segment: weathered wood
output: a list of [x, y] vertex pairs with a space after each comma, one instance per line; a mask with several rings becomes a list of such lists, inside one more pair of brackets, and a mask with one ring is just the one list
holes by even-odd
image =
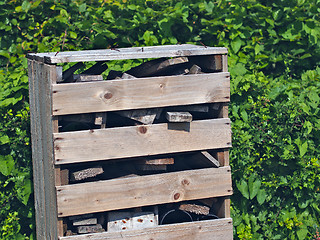
[[167, 112], [166, 115], [166, 119], [170, 122], [191, 122], [192, 120], [192, 115], [188, 112]]
[[89, 183], [82, 183], [57, 187], [57, 203], [59, 216], [63, 217], [72, 215], [106, 211], [159, 204], [189, 200], [221, 196], [228, 196], [232, 194], [231, 177], [231, 172], [230, 167], [223, 167], [221, 168], [212, 168], [160, 174], [137, 177], [101, 181]]
[[199, 74], [203, 73], [201, 67], [199, 67], [199, 66], [194, 64], [190, 69], [190, 70], [189, 74]]
[[99, 81], [103, 81], [103, 79], [102, 75], [97, 75], [81, 74], [77, 74], [73, 76], [75, 82], [86, 82]]
[[186, 57], [177, 57], [179, 58], [167, 59], [155, 59], [144, 63], [127, 71], [127, 73], [136, 77], [145, 77], [152, 76], [163, 73], [164, 72], [169, 71], [177, 65], [188, 62], [188, 58]]
[[99, 160], [105, 160], [129, 157], [137, 157], [188, 151], [193, 151], [209, 149], [227, 148], [231, 146], [231, 136], [230, 119], [211, 119], [207, 120], [194, 121], [185, 126], [180, 126], [185, 123], [170, 123], [116, 128], [71, 132], [58, 133], [54, 134], [54, 148], [56, 164], [61, 164], [92, 161]]
[[[197, 154], [196, 154], [195, 158], [199, 161], [203, 162], [207, 165], [206, 166], [210, 167], [214, 166], [215, 167], [220, 167], [220, 162], [212, 156], [209, 152], [205, 151], [202, 151]], [[225, 166], [224, 164], [223, 166]]]
[[90, 233], [95, 233], [104, 232], [105, 230], [102, 226], [101, 224], [97, 224], [93, 225], [83, 226], [78, 226], [77, 228], [77, 232], [81, 234]]
[[108, 232], [128, 231], [129, 230], [142, 229], [156, 226], [157, 222], [155, 214], [152, 212], [109, 212], [108, 215], [108, 222], [107, 226]]
[[101, 113], [95, 113], [95, 119], [94, 123], [95, 125], [99, 125], [102, 127], [100, 128], [104, 128], [106, 127], [107, 117], [107, 113], [103, 112]]
[[136, 121], [140, 122], [144, 124], [152, 124], [154, 121], [156, 117], [162, 110], [162, 109], [157, 108], [155, 109], [145, 109], [133, 110], [129, 110], [114, 112], [117, 114], [121, 116], [129, 118]]
[[223, 73], [204, 74], [198, 75], [172, 76], [163, 77], [143, 78], [132, 80], [127, 79], [96, 82], [61, 84], [53, 84], [53, 115], [59, 115], [83, 113], [137, 109], [170, 106], [185, 105], [220, 102], [229, 102], [230, 98], [230, 74], [223, 71]]
[[161, 158], [157, 159], [142, 159], [137, 162], [138, 164], [155, 165], [170, 165], [174, 164], [174, 158]]
[[92, 167], [81, 170], [75, 172], [71, 172], [70, 177], [72, 178], [69, 180], [74, 181], [80, 181], [85, 179], [94, 177], [99, 175], [105, 172], [101, 166], [94, 166], [96, 167]]
[[86, 218], [88, 219], [83, 219], [73, 220], [72, 225], [75, 226], [90, 225], [94, 225], [98, 223], [98, 219], [96, 218]]
[[208, 215], [210, 211], [210, 208], [207, 206], [196, 204], [181, 204], [179, 207], [179, 209], [184, 211], [200, 215]]
[[174, 224], [158, 226], [159, 227], [148, 228], [147, 231], [145, 229], [129, 231], [115, 232], [111, 233], [107, 232], [94, 234], [89, 234], [77, 236], [63, 237], [59, 240], [118, 240], [126, 239], [131, 240], [149, 240], [153, 239], [160, 240], [220, 240], [233, 240], [233, 233], [232, 218], [227, 218], [225, 219], [208, 220], [204, 221]]
[[69, 184], [69, 170], [67, 169], [62, 169], [64, 170], [60, 170], [60, 184], [58, 185], [65, 185]]
[[120, 60], [125, 59], [153, 58], [172, 57], [190, 56], [199, 55], [226, 54], [228, 49], [221, 47], [208, 47], [191, 45], [187, 44], [181, 45], [172, 45], [158, 46], [142, 47], [124, 48], [114, 49], [92, 50], [77, 51], [65, 52], [59, 52], [57, 55], [56, 52], [46, 53], [41, 53], [37, 54], [31, 53], [27, 54], [27, 58], [45, 62], [51, 64], [58, 63], [71, 62], [94, 61]]
[[228, 56], [226, 55], [222, 55], [222, 71], [224, 72], [228, 72]]
[[31, 128], [32, 150], [34, 173], [34, 181], [35, 203], [37, 231], [37, 239], [58, 239], [58, 221], [56, 205], [55, 186], [55, 169], [53, 165], [53, 140], [52, 136], [53, 130], [53, 123], [51, 117], [52, 110], [51, 101], [51, 84], [53, 80], [55, 83], [58, 75], [56, 67], [45, 64], [38, 63], [30, 60], [28, 63], [29, 72], [30, 96]]

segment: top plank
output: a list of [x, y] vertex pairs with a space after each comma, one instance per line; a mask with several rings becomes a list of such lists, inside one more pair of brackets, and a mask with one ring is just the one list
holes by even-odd
[[228, 52], [227, 48], [221, 47], [212, 47], [200, 46], [188, 44], [183, 44], [181, 45], [166, 45], [160, 46], [138, 47], [125, 48], [111, 49], [91, 50], [60, 52], [36, 53], [31, 53], [27, 54], [27, 58], [46, 63], [51, 64], [71, 62], [98, 61], [117, 60], [131, 59], [152, 58], [171, 57], [190, 56], [203, 55], [226, 54]]

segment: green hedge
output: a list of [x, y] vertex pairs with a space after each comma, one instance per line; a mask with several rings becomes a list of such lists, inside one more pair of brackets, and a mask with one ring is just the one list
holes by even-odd
[[41, 52], [186, 43], [202, 44], [210, 46], [224, 46], [229, 48], [229, 66], [231, 74], [231, 93], [230, 116], [232, 121], [233, 147], [230, 154], [233, 176], [234, 194], [231, 199], [235, 239], [312, 239], [319, 228], [320, 210], [320, 162], [319, 157], [320, 131], [319, 97], [320, 89], [320, 43], [320, 0], [293, 0], [289, 1], [245, 0], [216, 1], [166, 0], [121, 0], [77, 1], [59, 0], [37, 1], [18, 0], [0, 1], [0, 131], [0, 239], [34, 239], [34, 213], [32, 191], [32, 176], [29, 123], [27, 63], [25, 57], [26, 52]]

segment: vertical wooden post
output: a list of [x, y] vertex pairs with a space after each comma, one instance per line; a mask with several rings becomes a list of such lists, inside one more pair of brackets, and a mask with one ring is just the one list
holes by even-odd
[[28, 60], [29, 78], [29, 84], [31, 126], [32, 150], [34, 173], [34, 183], [35, 203], [36, 219], [37, 227], [36, 231], [38, 240], [45, 239], [54, 240], [58, 239], [57, 230], [57, 211], [56, 206], [55, 183], [54, 158], [53, 153], [53, 136], [52, 136], [54, 125], [52, 119], [52, 79], [55, 79], [57, 75], [56, 66], [46, 64], [32, 60]]
[[[224, 197], [220, 202], [218, 205], [221, 205], [219, 206], [218, 215], [220, 217], [229, 218], [230, 216], [230, 197]], [[223, 149], [217, 153], [217, 157], [220, 164], [220, 166], [228, 166], [229, 164], [229, 149]], [[228, 103], [225, 103], [220, 106], [219, 118], [228, 118]], [[222, 71], [224, 72], [228, 72], [228, 56], [226, 55], [222, 55]]]

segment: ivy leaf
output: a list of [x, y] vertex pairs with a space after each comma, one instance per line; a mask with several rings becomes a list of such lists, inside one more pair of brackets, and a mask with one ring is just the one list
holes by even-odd
[[2, 145], [10, 142], [10, 140], [8, 136], [7, 135], [4, 135], [0, 136], [0, 145]]
[[242, 43], [241, 39], [238, 37], [236, 38], [233, 40], [232, 39], [231, 46], [233, 50], [235, 54], [236, 53], [240, 50]]
[[266, 191], [264, 189], [260, 189], [258, 192], [257, 196], [257, 200], [260, 205], [262, 205], [264, 203], [267, 196]]
[[15, 164], [14, 161], [14, 160], [11, 155], [8, 155], [4, 156], [0, 155], [0, 172], [5, 176], [6, 176], [10, 175], [13, 169]]
[[261, 185], [261, 181], [259, 180], [254, 181], [254, 177], [252, 174], [249, 178], [248, 184], [249, 184], [250, 199], [253, 199], [257, 194], [259, 190]]
[[17, 192], [17, 196], [20, 201], [25, 205], [27, 205], [29, 198], [30, 195], [32, 191], [32, 185], [30, 179], [25, 179], [24, 182], [23, 186], [18, 189]]
[[302, 145], [299, 145], [300, 157], [303, 157], [307, 151], [308, 147], [308, 144], [306, 140]]
[[304, 228], [303, 228], [297, 231], [297, 233], [298, 239], [302, 239], [300, 240], [306, 239], [307, 233], [308, 235], [308, 230]]
[[242, 194], [245, 198], [249, 199], [249, 191], [247, 182], [245, 180], [241, 180], [241, 182], [239, 183], [237, 183], [237, 187], [238, 189]]

